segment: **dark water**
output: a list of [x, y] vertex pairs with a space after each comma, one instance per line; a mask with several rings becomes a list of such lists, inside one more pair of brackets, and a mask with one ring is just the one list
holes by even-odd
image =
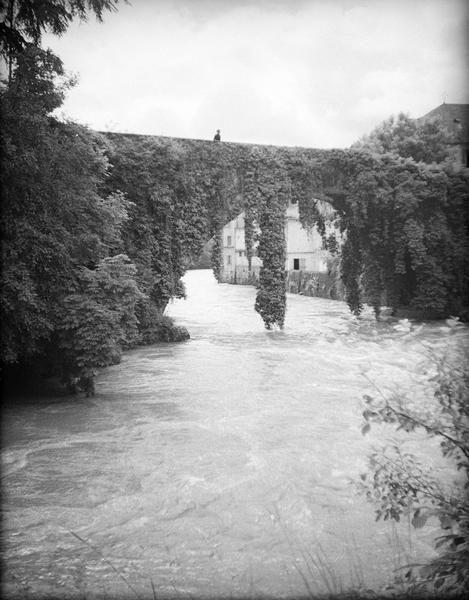
[[[352, 479], [357, 479], [372, 448], [397, 436], [392, 429], [376, 428], [366, 438], [360, 434], [362, 394], [401, 387], [419, 403], [424, 398], [428, 351], [440, 354], [448, 347], [468, 345], [467, 329], [461, 326], [451, 338], [444, 322], [410, 327], [375, 322], [368, 313], [360, 321], [351, 316], [343, 303], [290, 295], [284, 332], [267, 332], [253, 308], [254, 288], [216, 284], [208, 271], [195, 271], [185, 276], [189, 299], [173, 303], [166, 312], [191, 331], [191, 341], [148, 347], [127, 353], [121, 364], [100, 372], [95, 398], [43, 399], [5, 408], [3, 415], [3, 514], [4, 594], [23, 598], [42, 597], [50, 592], [62, 598], [129, 597], [153, 598], [152, 581], [157, 597], [230, 596], [254, 597], [262, 594], [285, 597], [312, 592], [337, 592], [351, 586], [380, 586], [391, 578], [394, 567], [431, 555], [435, 524], [413, 532], [407, 524], [375, 523], [372, 507], [356, 494]], [[398, 438], [446, 479], [454, 476], [440, 460], [436, 443], [414, 434]]]

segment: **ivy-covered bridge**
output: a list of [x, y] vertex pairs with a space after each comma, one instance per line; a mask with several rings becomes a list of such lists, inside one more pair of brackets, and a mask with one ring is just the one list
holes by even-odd
[[353, 312], [359, 315], [364, 301], [370, 303], [378, 314], [383, 303], [395, 309], [406, 307], [427, 317], [461, 313], [467, 303], [467, 281], [464, 276], [467, 245], [467, 173], [445, 166], [429, 165], [390, 155], [377, 155], [357, 150], [327, 150], [293, 147], [268, 146], [128, 134], [105, 133], [112, 167], [107, 191], [121, 190], [134, 204], [126, 236], [127, 252], [147, 279], [145, 287], [161, 309], [169, 299], [182, 293], [180, 279], [190, 259], [198, 255], [207, 239], [215, 237], [212, 260], [215, 275], [219, 274], [221, 255], [220, 232], [225, 223], [243, 210], [246, 215], [246, 242], [248, 259], [251, 255], [255, 220], [260, 228], [258, 253], [263, 262], [255, 307], [268, 327], [283, 325], [285, 312], [285, 246], [283, 228], [284, 210], [292, 196], [298, 201], [301, 221], [305, 227], [316, 225], [324, 237], [324, 243], [333, 252], [337, 246], [333, 235], [326, 238], [325, 222], [317, 208], [317, 198], [329, 201], [335, 209], [334, 225], [345, 235], [341, 258], [341, 272], [348, 304]]

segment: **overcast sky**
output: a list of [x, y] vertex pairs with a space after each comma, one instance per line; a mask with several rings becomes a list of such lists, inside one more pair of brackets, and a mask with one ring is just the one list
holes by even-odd
[[61, 39], [46, 35], [43, 42], [61, 56], [67, 69], [79, 76], [79, 84], [70, 92], [63, 109], [67, 116], [96, 129], [193, 138], [211, 139], [218, 127], [225, 141], [317, 147], [346, 147], [392, 114], [407, 112], [413, 117], [420, 116], [442, 103], [469, 103], [466, 71], [468, 64], [468, 0], [131, 0], [131, 4], [121, 6], [118, 12], [106, 14], [102, 25], [92, 18], [86, 23], [74, 23]]

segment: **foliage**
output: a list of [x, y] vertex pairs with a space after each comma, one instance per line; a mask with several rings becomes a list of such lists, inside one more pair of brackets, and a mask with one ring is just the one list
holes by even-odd
[[184, 327], [176, 326], [171, 318], [164, 316], [157, 308], [149, 302], [147, 303], [140, 303], [137, 312], [139, 320], [139, 329], [140, 331], [139, 342], [145, 344], [153, 344], [163, 342], [173, 342], [182, 341], [190, 338], [189, 332]]
[[[280, 267], [283, 242], [280, 233], [284, 209], [292, 196], [298, 201], [301, 221], [305, 227], [316, 226], [323, 236], [325, 248], [335, 254], [342, 245], [341, 275], [350, 309], [359, 315], [365, 302], [371, 304], [378, 316], [383, 304], [395, 310], [417, 311], [424, 318], [434, 318], [462, 313], [468, 297], [467, 262], [467, 174], [453, 170], [448, 165], [430, 166], [390, 154], [377, 155], [355, 149], [346, 151], [324, 151], [276, 148], [156, 139], [133, 136], [110, 136], [115, 146], [109, 156], [114, 168], [110, 190], [122, 189], [139, 207], [133, 217], [133, 228], [149, 185], [160, 190], [164, 187], [170, 206], [194, 207], [191, 219], [181, 218], [183, 232], [189, 228], [183, 247], [194, 241], [194, 250], [213, 236], [212, 263], [215, 274], [219, 279], [222, 258], [220, 233], [224, 224], [244, 210], [247, 255], [252, 258], [252, 245], [265, 234], [265, 242], [272, 250], [259, 249], [263, 256], [264, 275], [259, 282], [257, 308], [266, 303], [266, 310], [259, 310], [271, 325], [283, 323], [285, 303], [281, 292], [284, 275]], [[157, 237], [162, 233], [156, 230], [147, 238], [141, 235], [151, 219], [146, 213], [140, 217], [138, 243]], [[142, 141], [159, 149], [146, 168], [142, 168], [146, 153]], [[126, 253], [139, 263], [138, 254], [126, 242]], [[126, 165], [123, 157], [132, 147], [136, 157]], [[176, 290], [174, 282], [164, 292], [167, 298]], [[276, 309], [267, 305], [269, 296], [275, 296]], [[261, 226], [260, 238], [255, 240], [254, 225]], [[325, 200], [333, 210], [324, 210]], [[162, 279], [169, 279], [169, 272]]]
[[248, 268], [251, 272], [255, 243], [259, 240], [257, 239], [258, 227], [258, 200], [259, 190], [255, 163], [256, 161], [256, 155], [252, 152], [247, 152], [242, 155], [240, 180], [241, 192], [244, 208], [244, 232], [246, 252], [248, 263]]
[[163, 145], [149, 138], [119, 139], [117, 144], [114, 136], [110, 136], [108, 152], [113, 168], [106, 184], [107, 191], [121, 190], [132, 203], [129, 220], [124, 228], [123, 235], [125, 251], [137, 266], [137, 276], [140, 288], [147, 295], [158, 311], [162, 312], [170, 299], [176, 297], [185, 297], [181, 278], [187, 266], [201, 253], [207, 234], [207, 209], [203, 203], [204, 197], [189, 166], [184, 163], [177, 148]]
[[104, 143], [101, 137], [76, 124], [59, 122], [49, 114], [60, 105], [67, 82], [59, 86], [56, 79], [64, 74], [61, 62], [50, 53], [29, 46], [18, 58], [10, 83], [2, 92], [2, 209], [1, 222], [2, 244], [2, 292], [0, 300], [2, 331], [1, 359], [5, 363], [24, 363], [40, 365], [50, 373], [61, 372], [64, 378], [77, 376], [116, 359], [123, 347], [134, 342], [136, 323], [134, 305], [139, 295], [136, 288], [134, 268], [122, 254], [121, 231], [132, 205], [120, 193], [102, 195], [102, 187], [108, 172], [108, 162], [104, 154]]
[[279, 156], [273, 155], [268, 149], [246, 148], [240, 154], [238, 183], [244, 212], [245, 232], [245, 242], [249, 267], [251, 267], [254, 245], [258, 242], [257, 252], [262, 264], [259, 275], [258, 290], [254, 309], [261, 315], [267, 330], [276, 325], [283, 327], [286, 305], [285, 282], [285, 255], [284, 214], [287, 203], [287, 177], [284, 163]]
[[422, 121], [418, 121], [403, 113], [399, 113], [397, 117], [392, 116], [377, 127], [369, 134], [364, 136], [351, 147], [362, 150], [364, 149], [380, 155], [390, 153], [405, 158], [411, 158], [417, 162], [432, 163], [442, 163], [450, 157], [450, 148], [453, 141], [453, 134], [445, 129], [440, 118], [426, 119]]
[[[400, 309], [415, 311], [423, 318], [439, 318], [453, 314], [461, 314], [468, 300], [467, 261], [468, 257], [467, 224], [468, 174], [445, 166], [431, 166], [388, 154], [379, 156], [357, 151], [333, 151], [320, 163], [321, 179], [321, 193], [328, 198], [335, 210], [335, 223], [344, 239], [341, 254], [342, 278], [346, 288], [346, 298], [353, 313], [360, 314], [364, 301], [373, 306], [378, 316], [382, 305], [390, 306], [395, 312]], [[314, 223], [322, 231], [326, 248], [334, 249], [334, 236], [328, 236], [315, 202], [311, 201], [300, 211], [307, 224]]]
[[201, 198], [207, 210], [208, 228], [213, 240], [211, 251], [211, 265], [215, 278], [221, 282], [223, 265], [223, 226], [234, 217], [237, 211], [233, 213], [233, 205], [232, 200], [236, 200], [238, 193], [238, 182], [236, 170], [228, 164], [227, 156], [220, 149], [220, 145], [216, 144], [214, 148], [215, 152], [206, 156], [204, 162], [198, 164], [193, 173], [196, 182], [204, 172], [202, 179], [204, 186], [194, 186], [201, 191]]
[[57, 352], [54, 365], [59, 366], [63, 378], [70, 388], [74, 378], [93, 378], [96, 368], [119, 362], [122, 349], [137, 341], [137, 323], [135, 311], [136, 303], [142, 295], [137, 287], [135, 279], [136, 268], [125, 255], [104, 258], [93, 271], [84, 267], [80, 273], [77, 287], [73, 292], [62, 298], [57, 309], [57, 327], [54, 333], [52, 352]]
[[212, 221], [212, 230], [214, 231], [212, 247], [211, 246], [210, 262], [214, 275], [217, 281], [220, 282], [222, 277], [223, 259], [223, 255], [222, 251], [223, 247], [223, 224], [220, 218]]
[[[39, 48], [42, 32], [48, 31], [61, 35], [74, 17], [85, 20], [90, 11], [101, 21], [104, 11], [116, 9], [117, 0], [77, 0], [36, 2], [10, 0], [2, 3], [2, 53], [9, 66], [9, 79], [2, 91], [2, 196], [4, 203], [1, 222], [2, 244], [2, 292], [0, 306], [3, 327], [1, 357], [4, 364], [18, 364], [46, 375], [60, 374], [71, 390], [79, 385], [91, 392], [95, 369], [119, 360], [122, 350], [143, 341], [159, 339], [186, 339], [187, 333], [161, 317], [169, 298], [184, 296], [184, 290], [180, 278], [191, 257], [200, 253], [207, 227], [206, 208], [203, 202], [205, 186], [196, 181], [191, 165], [182, 163], [177, 148], [169, 151], [151, 143], [112, 155], [112, 142], [72, 122], [60, 122], [50, 114], [62, 104], [66, 92], [75, 82], [66, 77], [62, 63], [52, 52]], [[108, 158], [111, 154], [117, 166], [112, 171]]]
[[467, 276], [468, 174], [452, 167], [449, 160], [452, 138], [437, 119], [418, 122], [401, 113], [397, 119], [391, 118], [353, 146], [352, 151], [333, 151], [318, 160], [312, 168], [317, 172], [315, 197], [329, 200], [336, 215], [328, 220], [338, 228], [338, 235], [332, 235], [314, 197], [300, 197], [300, 218], [305, 226], [315, 225], [323, 236], [325, 247], [335, 253], [342, 237], [341, 270], [346, 292], [346, 299], [352, 312], [359, 315], [365, 302], [372, 305], [378, 317], [382, 305], [390, 306], [395, 314], [400, 310], [426, 318], [439, 318], [453, 314], [462, 314], [468, 304], [469, 289]]
[[247, 207], [244, 214], [244, 232], [245, 240], [246, 254], [248, 262], [248, 270], [251, 271], [252, 267], [252, 260], [254, 252], [255, 225], [255, 223], [253, 216], [253, 211], [251, 207]]
[[352, 313], [358, 316], [361, 312], [363, 308], [361, 293], [362, 255], [359, 238], [356, 231], [350, 229], [342, 247], [341, 258], [341, 276], [345, 289], [345, 299]]
[[271, 329], [275, 325], [283, 328], [286, 306], [285, 277], [285, 246], [283, 221], [273, 215], [267, 210], [261, 214], [260, 221], [261, 234], [259, 241], [258, 254], [263, 262], [259, 276], [259, 287], [256, 298], [255, 309], [261, 316], [267, 329]]
[[39, 50], [42, 34], [47, 31], [57, 35], [63, 35], [74, 18], [86, 21], [89, 12], [93, 13], [100, 22], [105, 11], [115, 10], [119, 0], [43, 0], [39, 2], [32, 0], [0, 0], [0, 14], [2, 18], [0, 25], [0, 55], [7, 61], [9, 68], [9, 81], [11, 78], [14, 64], [24, 51], [28, 49]]
[[[323, 236], [325, 248], [335, 254], [342, 245], [341, 275], [350, 309], [359, 315], [365, 302], [373, 306], [378, 317], [382, 305], [390, 306], [395, 313], [400, 310], [413, 311], [423, 318], [437, 318], [451, 314], [462, 314], [468, 297], [467, 260], [467, 174], [447, 166], [430, 166], [390, 154], [379, 155], [357, 150], [339, 151], [253, 147], [239, 145], [153, 139], [152, 143], [158, 151], [147, 170], [154, 173], [149, 179], [140, 165], [144, 159], [143, 139], [150, 145], [149, 138], [115, 135], [115, 148], [110, 156], [116, 172], [126, 173], [127, 187], [113, 176], [114, 189], [121, 189], [141, 207], [147, 185], [166, 189], [171, 206], [195, 206], [191, 220], [182, 219], [183, 229], [193, 227], [183, 246], [192, 240], [197, 248], [213, 235], [212, 264], [216, 277], [220, 277], [222, 254], [221, 230], [224, 224], [244, 210], [248, 261], [252, 256], [252, 246], [265, 235], [266, 244], [278, 248], [278, 255], [262, 248], [264, 273], [259, 282], [257, 308], [267, 303], [269, 296], [275, 296], [276, 310], [271, 306], [259, 311], [271, 325], [283, 322], [285, 303], [281, 298], [284, 275], [280, 266], [282, 213], [290, 198], [298, 199], [301, 221], [306, 228], [316, 226]], [[122, 156], [132, 145], [137, 156], [127, 166], [123, 164]], [[254, 224], [260, 226], [263, 213], [263, 221], [259, 240], [255, 238]], [[166, 287], [166, 298], [176, 290], [174, 282]], [[138, 262], [137, 254], [126, 244], [126, 252]], [[167, 168], [176, 158], [177, 168]], [[154, 232], [150, 237], [158, 237], [162, 232]], [[149, 218], [146, 214], [143, 220], [148, 226]], [[198, 224], [193, 214], [200, 216]]]
[[[451, 356], [441, 360], [434, 359], [434, 371], [431, 380], [431, 396], [427, 396], [425, 401], [414, 402], [412, 398], [397, 393], [390, 396], [380, 393], [376, 396], [364, 396], [366, 407], [362, 432], [367, 433], [374, 424], [388, 423], [397, 429], [409, 432], [420, 429], [440, 441], [441, 454], [460, 471], [459, 486], [454, 487], [437, 479], [434, 470], [424, 466], [410, 453], [402, 451], [397, 445], [391, 445], [371, 456], [369, 462], [370, 473], [362, 475], [362, 489], [370, 500], [377, 505], [376, 514], [378, 518], [400, 520], [402, 515], [410, 515], [412, 524], [416, 528], [422, 528], [430, 518], [437, 518], [444, 534], [435, 540], [436, 557], [426, 565], [408, 565], [407, 578], [417, 592], [427, 592], [434, 589], [443, 594], [464, 594], [469, 592], [469, 506], [467, 495], [469, 483], [469, 375], [467, 356]], [[457, 321], [448, 321], [451, 327], [457, 327]]]

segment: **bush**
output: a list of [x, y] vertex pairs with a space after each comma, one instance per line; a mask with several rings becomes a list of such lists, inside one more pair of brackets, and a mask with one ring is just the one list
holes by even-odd
[[146, 344], [153, 344], [161, 342], [170, 342], [181, 341], [189, 339], [190, 335], [184, 327], [176, 326], [171, 318], [162, 315], [152, 303], [145, 299], [138, 304], [137, 312], [139, 322], [140, 336], [139, 343]]
[[[432, 388], [432, 394], [425, 399], [425, 403], [415, 402], [412, 397], [400, 394], [371, 396], [364, 396], [366, 407], [363, 413], [364, 421], [362, 432], [366, 434], [374, 423], [387, 423], [408, 433], [418, 429], [439, 440], [442, 456], [454, 465], [461, 474], [456, 488], [438, 480], [430, 469], [423, 466], [412, 453], [403, 452], [397, 445], [391, 445], [369, 457], [369, 473], [362, 474], [360, 486], [370, 501], [377, 505], [376, 512], [377, 519], [392, 519], [398, 522], [402, 515], [410, 515], [413, 528], [422, 528], [430, 517], [438, 519], [443, 534], [435, 540], [436, 558], [423, 565], [408, 565], [406, 579], [413, 592], [452, 595], [469, 594], [469, 502], [467, 496], [469, 485], [469, 369], [465, 354], [448, 355], [443, 360], [432, 357], [433, 376], [426, 381]], [[448, 324], [454, 331], [458, 326], [458, 321], [448, 320]]]

